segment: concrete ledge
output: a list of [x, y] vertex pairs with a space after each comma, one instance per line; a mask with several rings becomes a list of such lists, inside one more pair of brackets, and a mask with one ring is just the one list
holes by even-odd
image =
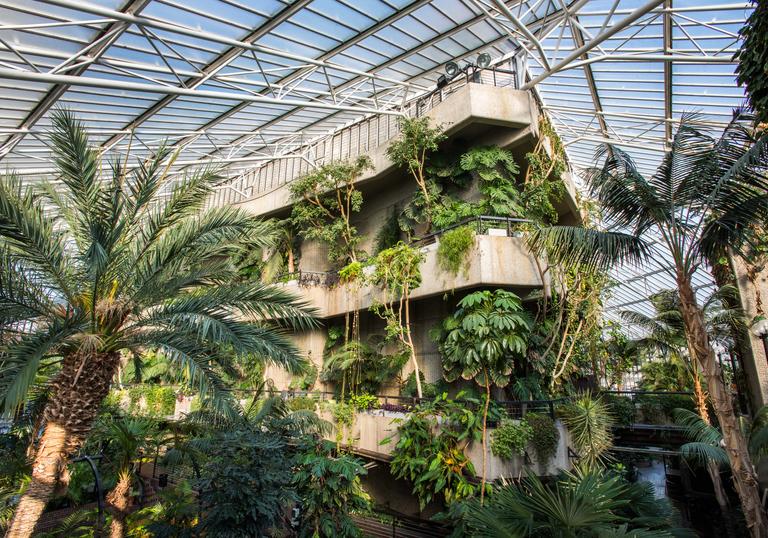
[[[350, 447], [359, 454], [382, 461], [389, 461], [393, 450], [398, 440], [398, 420], [406, 420], [408, 414], [378, 410], [356, 413], [352, 427], [342, 432], [342, 443]], [[561, 470], [569, 470], [571, 466], [568, 456], [569, 433], [560, 420], [555, 420], [560, 437], [556, 453], [550, 461], [543, 465], [536, 461], [533, 453], [528, 454], [531, 459], [527, 466], [523, 456], [516, 456], [509, 461], [493, 455], [490, 450], [490, 441], [493, 428], [488, 428], [488, 457], [487, 462], [488, 480], [494, 480], [501, 477], [509, 478], [522, 476], [526, 467], [541, 476], [554, 476]], [[465, 452], [475, 468], [476, 475], [480, 477], [482, 470], [482, 442], [473, 442], [466, 448]], [[319, 413], [324, 420], [334, 421], [326, 410]], [[335, 434], [331, 434], [327, 439], [335, 441]], [[388, 443], [383, 442], [388, 438], [392, 440]]]
[[[522, 237], [479, 235], [475, 237], [475, 244], [467, 256], [467, 265], [456, 274], [444, 271], [439, 267], [437, 255], [438, 243], [422, 248], [425, 259], [421, 266], [422, 284], [412, 292], [411, 299], [416, 300], [442, 294], [447, 291], [484, 286], [499, 286], [529, 289], [542, 288], [542, 281], [535, 263], [535, 259], [526, 246]], [[282, 285], [299, 295], [319, 310], [319, 317], [328, 319], [351, 311], [368, 309], [375, 301], [382, 302], [385, 298], [385, 293], [379, 288], [368, 284], [357, 289], [350, 285], [338, 285], [332, 288], [317, 286], [301, 287], [297, 281], [291, 281]]]
[[[536, 105], [529, 92], [479, 84], [468, 84], [449, 96], [426, 114], [434, 123], [443, 127], [446, 134], [451, 135], [467, 125], [473, 123], [502, 126], [514, 129], [519, 129], [535, 124], [537, 118]], [[258, 194], [253, 198], [237, 205], [255, 214], [267, 216], [287, 209], [291, 206], [288, 182], [273, 189]], [[356, 183], [363, 184], [381, 177], [393, 171], [395, 167], [386, 154], [387, 142], [371, 149], [367, 153], [373, 164], [373, 169], [365, 173]]]

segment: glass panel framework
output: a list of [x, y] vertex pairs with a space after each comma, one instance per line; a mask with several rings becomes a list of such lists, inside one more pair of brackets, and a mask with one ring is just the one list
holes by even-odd
[[[564, 142], [575, 174], [592, 164], [595, 148], [608, 141], [630, 151], [642, 172], [651, 175], [667, 148], [676, 122], [684, 112], [697, 111], [703, 124], [720, 130], [744, 98], [733, 77], [737, 33], [751, 10], [749, 3], [711, 0], [270, 0], [4, 0], [0, 2], [0, 164], [31, 181], [54, 180], [46, 137], [52, 109], [65, 106], [77, 112], [107, 155], [147, 156], [163, 140], [185, 151], [172, 170], [175, 174], [204, 161], [220, 164], [231, 181], [222, 187], [217, 203], [235, 203], [284, 182], [324, 160], [352, 154], [394, 134], [395, 117], [414, 112], [414, 99], [432, 90], [448, 61], [471, 62], [483, 51], [491, 55], [493, 65], [511, 66], [518, 74], [517, 85], [536, 91]], [[672, 284], [662, 266], [618, 269], [607, 310], [610, 318], [623, 308], [650, 312], [647, 295]], [[703, 295], [713, 286], [708, 275], [701, 273], [695, 282]]]

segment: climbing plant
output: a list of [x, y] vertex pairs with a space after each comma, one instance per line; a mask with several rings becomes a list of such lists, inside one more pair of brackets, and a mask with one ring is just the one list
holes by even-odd
[[523, 204], [526, 218], [540, 223], [555, 224], [558, 220], [558, 213], [553, 203], [561, 198], [565, 191], [565, 185], [561, 178], [567, 167], [566, 154], [561, 140], [546, 116], [542, 115], [539, 121], [539, 135], [535, 148], [525, 156], [528, 165], [523, 182]]
[[440, 238], [437, 253], [437, 258], [440, 268], [453, 274], [457, 274], [463, 266], [466, 272], [468, 265], [468, 256], [474, 244], [475, 236], [474, 230], [469, 226], [462, 226], [445, 232]]
[[478, 440], [481, 430], [481, 420], [477, 410], [479, 402], [464, 397], [464, 393], [460, 392], [453, 401], [444, 393], [431, 402], [425, 402], [419, 405], [404, 419], [398, 420], [398, 440], [392, 451], [391, 470], [395, 477], [409, 480], [422, 508], [440, 495], [447, 504], [475, 495], [478, 488], [470, 481], [475, 474], [474, 466], [464, 452], [470, 442]]
[[739, 33], [742, 38], [741, 45], [735, 57], [738, 61], [736, 69], [738, 84], [745, 86], [750, 105], [759, 116], [760, 120], [764, 122], [768, 119], [768, 80], [766, 76], [766, 67], [768, 63], [768, 6], [765, 2], [753, 1], [754, 8], [744, 26], [739, 29]]
[[304, 238], [320, 240], [328, 246], [331, 261], [341, 263], [357, 261], [360, 238], [352, 221], [353, 215], [361, 210], [363, 201], [362, 193], [355, 187], [355, 181], [367, 170], [372, 168], [371, 160], [365, 155], [354, 160], [344, 161], [335, 161], [321, 166], [290, 183], [290, 197], [294, 204], [291, 217], [292, 223]]
[[375, 268], [370, 281], [384, 290], [384, 300], [373, 304], [370, 309], [386, 322], [386, 335], [388, 341], [397, 342], [405, 348], [410, 356], [416, 376], [417, 393], [420, 398], [423, 394], [419, 374], [420, 370], [417, 358], [411, 330], [410, 309], [410, 301], [411, 293], [421, 284], [422, 278], [420, 267], [424, 257], [419, 250], [400, 242], [396, 246], [379, 252], [374, 260]]
[[508, 385], [515, 370], [515, 363], [524, 360], [527, 347], [527, 339], [531, 322], [524, 310], [520, 298], [512, 292], [501, 290], [492, 291], [485, 290], [469, 294], [459, 302], [457, 310], [443, 322], [442, 331], [437, 337], [445, 377], [449, 382], [461, 378], [474, 381], [485, 389], [485, 400], [482, 418], [483, 466], [481, 488], [481, 500], [484, 495], [487, 466], [487, 421], [492, 386], [503, 387]]
[[511, 459], [516, 455], [521, 456], [525, 454], [526, 448], [533, 437], [534, 433], [532, 428], [526, 420], [516, 421], [505, 420], [491, 433], [491, 450], [493, 454], [503, 459]]
[[399, 119], [400, 136], [393, 140], [388, 147], [386, 153], [395, 165], [405, 169], [414, 180], [418, 188], [416, 206], [424, 211], [417, 212], [421, 214], [414, 213], [414, 218], [427, 224], [427, 230], [431, 225], [433, 208], [438, 192], [436, 186], [427, 173], [427, 161], [431, 154], [437, 151], [440, 143], [446, 138], [440, 126], [432, 126], [428, 117], [412, 118], [403, 117]]

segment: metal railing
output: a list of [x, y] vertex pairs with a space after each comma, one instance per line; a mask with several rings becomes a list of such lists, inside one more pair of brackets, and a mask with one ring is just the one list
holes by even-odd
[[[316, 138], [276, 159], [242, 174], [227, 184], [230, 188], [221, 189], [212, 197], [210, 204], [214, 206], [241, 203], [277, 188], [310, 171], [319, 163], [358, 157], [395, 138], [400, 132], [396, 115], [372, 115], [354, 122], [320, 138]], [[469, 70], [458, 75], [444, 87], [435, 89], [424, 95], [415, 97], [398, 107], [407, 116], [416, 117], [424, 115], [451, 95], [470, 83], [518, 89], [518, 82], [511, 59], [508, 63], [484, 69]]]
[[[528, 413], [546, 414], [554, 420], [556, 416], [556, 408], [568, 400], [564, 398], [545, 400], [494, 400], [495, 404], [505, 409], [507, 415], [511, 418], [520, 419], [525, 417]], [[379, 410], [384, 411], [407, 413], [420, 404], [432, 402], [434, 398], [410, 396], [384, 395], [374, 395], [378, 401], [378, 406], [367, 410], [372, 411]], [[278, 393], [285, 400], [297, 397], [313, 398], [319, 402], [338, 399], [336, 393], [329, 391], [305, 391], [283, 390]]]
[[[518, 234], [522, 235], [526, 227], [535, 226], [535, 222], [528, 219], [509, 217], [485, 216], [478, 216], [465, 219], [455, 224], [441, 229], [410, 241], [411, 246], [419, 248], [433, 244], [446, 232], [465, 226], [471, 226], [477, 235], [489, 235], [489, 230], [502, 230], [508, 238]], [[275, 282], [297, 281], [300, 287], [317, 286], [332, 287], [339, 283], [340, 279], [338, 271], [308, 271], [299, 270], [281, 274], [275, 277]]]

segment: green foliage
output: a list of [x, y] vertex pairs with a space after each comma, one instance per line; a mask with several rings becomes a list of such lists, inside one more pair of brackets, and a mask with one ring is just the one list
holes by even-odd
[[636, 404], [639, 408], [644, 423], [657, 424], [670, 424], [674, 423], [674, 410], [679, 408], [693, 411], [697, 410], [694, 397], [690, 395], [664, 395], [642, 394], [635, 397]]
[[739, 33], [742, 38], [741, 45], [735, 57], [739, 61], [736, 70], [738, 84], [745, 86], [750, 105], [756, 111], [763, 122], [768, 121], [768, 85], [766, 81], [766, 67], [768, 63], [768, 7], [764, 2], [754, 1], [754, 9], [751, 13], [745, 25], [739, 29]]
[[321, 166], [290, 183], [291, 199], [294, 203], [291, 218], [292, 223], [304, 238], [320, 240], [328, 246], [330, 260], [339, 263], [357, 260], [357, 250], [360, 240], [356, 229], [351, 223], [352, 216], [360, 211], [363, 203], [362, 193], [355, 188], [355, 181], [367, 170], [371, 169], [372, 164], [368, 156], [362, 156], [352, 161], [335, 161]]
[[349, 399], [349, 404], [357, 411], [366, 411], [378, 408], [379, 404], [378, 398], [375, 395], [366, 393], [352, 394]]
[[493, 454], [503, 459], [510, 460], [516, 455], [521, 456], [525, 454], [526, 448], [533, 438], [534, 433], [533, 429], [526, 420], [516, 421], [507, 420], [502, 422], [491, 434], [491, 450]]
[[314, 385], [318, 377], [318, 369], [311, 361], [302, 375], [298, 376], [294, 376], [289, 384], [289, 389], [303, 391], [310, 390]]
[[518, 483], [501, 487], [483, 504], [473, 499], [454, 508], [451, 514], [455, 530], [452, 536], [470, 536], [480, 538], [506, 538], [512, 536], [593, 538], [609, 536], [626, 536], [654, 538], [667, 538], [671, 536], [693, 536], [690, 532], [677, 528], [677, 516], [666, 500], [656, 498], [650, 483], [630, 483], [617, 475], [598, 470], [586, 472], [565, 473], [554, 482], [546, 484], [533, 474]]
[[385, 289], [393, 298], [398, 299], [410, 293], [421, 284], [422, 278], [420, 267], [424, 256], [416, 249], [400, 241], [396, 246], [379, 252], [374, 260], [375, 269], [371, 277], [372, 283]]
[[606, 394], [601, 397], [605, 403], [609, 411], [615, 420], [615, 424], [621, 426], [629, 426], [635, 422], [636, 412], [636, 406], [632, 399], [628, 397], [610, 394]]
[[309, 396], [296, 396], [287, 400], [287, 404], [288, 408], [293, 411], [305, 410], [310, 411], [315, 411], [317, 407], [317, 400]]
[[[50, 366], [86, 349], [89, 377], [112, 379], [112, 361], [101, 360], [122, 353], [139, 358], [143, 351], [160, 351], [182, 376], [182, 382], [212, 395], [220, 413], [233, 414], [237, 407], [220, 376], [229, 364], [217, 354], [222, 345], [233, 346], [238, 353], [252, 353], [294, 371], [302, 369], [302, 361], [294, 346], [275, 327], [314, 325], [309, 308], [289, 293], [254, 282], [243, 283], [233, 262], [245, 238], [266, 248], [274, 241], [273, 226], [236, 207], [207, 206], [206, 201], [223, 178], [216, 167], [208, 167], [170, 175], [167, 162], [176, 156], [167, 145], [135, 162], [102, 163], [102, 151], [91, 145], [82, 123], [64, 109], [52, 114], [51, 144], [57, 179], [56, 187], [41, 181], [22, 182], [11, 174], [0, 178], [0, 326], [25, 327], [21, 333], [0, 343], [3, 375], [0, 384], [2, 411], [15, 412], [36, 382], [38, 371], [47, 379], [57, 371]], [[72, 389], [85, 398], [103, 398], [103, 387], [77, 385]], [[78, 427], [88, 429], [93, 418], [87, 411]], [[59, 410], [64, 421], [78, 415], [69, 408]], [[66, 406], [65, 401], [53, 393], [51, 402]], [[87, 402], [85, 407], [95, 410], [100, 402]], [[79, 376], [81, 385], [88, 376]]]
[[[423, 398], [434, 398], [448, 390], [448, 385], [443, 379], [439, 379], [433, 383], [426, 383], [423, 372], [419, 372], [422, 386]], [[411, 372], [401, 386], [400, 391], [400, 396], [413, 397], [417, 396], [415, 372]]]
[[542, 466], [546, 466], [556, 453], [560, 438], [560, 433], [553, 419], [549, 416], [543, 414], [533, 413], [529, 413], [525, 415], [525, 420], [532, 430], [532, 435], [531, 444], [538, 463]]
[[128, 516], [129, 538], [191, 538], [198, 535], [194, 529], [197, 524], [198, 505], [196, 495], [188, 481], [184, 480], [172, 486], [158, 491], [158, 502], [137, 511]]
[[575, 396], [572, 400], [560, 409], [561, 416], [564, 424], [568, 429], [574, 448], [579, 455], [579, 461], [589, 468], [601, 465], [609, 459], [608, 451], [613, 445], [613, 437], [611, 428], [615, 420], [604, 401], [599, 397], [586, 392]]
[[311, 452], [303, 456], [293, 478], [293, 484], [300, 500], [302, 509], [299, 536], [317, 538], [356, 538], [362, 535], [350, 516], [351, 512], [370, 509], [370, 498], [361, 486], [360, 478], [368, 473], [359, 459], [346, 455], [333, 457], [329, 454]]
[[129, 402], [129, 412], [136, 414], [145, 414], [150, 416], [165, 417], [173, 415], [175, 410], [176, 398], [176, 392], [174, 388], [166, 386], [145, 384], [130, 387], [127, 391]]
[[525, 216], [525, 209], [521, 194], [517, 187], [516, 178], [519, 172], [519, 166], [515, 163], [512, 153], [495, 146], [474, 147], [460, 157], [460, 170], [477, 180], [479, 189], [483, 196], [480, 202], [483, 214], [495, 216]]
[[690, 391], [693, 387], [693, 380], [687, 364], [679, 357], [673, 357], [668, 360], [658, 360], [645, 362], [641, 368], [642, 377], [639, 384], [639, 389], [647, 391]]
[[400, 240], [401, 230], [398, 218], [398, 212], [397, 208], [393, 208], [393, 209], [383, 226], [380, 227], [374, 240], [375, 248], [374, 253], [376, 254], [382, 251], [395, 246]]
[[[542, 224], [553, 224], [558, 222], [558, 214], [553, 203], [560, 200], [565, 192], [565, 185], [562, 179], [562, 174], [567, 170], [565, 151], [561, 140], [546, 116], [541, 115], [539, 126], [539, 139], [535, 148], [525, 156], [528, 166], [524, 180], [523, 203], [526, 218]], [[544, 145], [549, 144], [549, 152]]]
[[462, 266], [468, 268], [468, 255], [474, 245], [475, 232], [473, 228], [469, 226], [462, 226], [446, 232], [440, 236], [437, 254], [438, 263], [441, 269], [457, 275]]
[[413, 485], [413, 491], [423, 508], [440, 494], [447, 504], [474, 495], [478, 488], [469, 479], [475, 475], [474, 467], [463, 451], [468, 442], [480, 440], [482, 417], [473, 410], [479, 407], [477, 400], [464, 399], [461, 392], [454, 401], [449, 399], [445, 393], [432, 402], [419, 405], [404, 419], [397, 419], [399, 439], [392, 451], [391, 471], [395, 477], [409, 480]]
[[348, 392], [354, 394], [361, 392], [376, 394], [384, 384], [397, 377], [408, 359], [408, 353], [403, 350], [392, 353], [386, 353], [383, 343], [375, 340], [371, 342], [353, 341], [328, 350], [324, 359], [323, 369], [320, 375], [321, 380], [328, 383], [333, 383], [336, 389], [340, 390], [341, 385], [345, 382]]
[[416, 211], [411, 211], [411, 217], [418, 222], [425, 222], [430, 226], [433, 212], [432, 207], [440, 190], [435, 183], [429, 180], [426, 170], [427, 160], [431, 154], [437, 151], [440, 143], [446, 138], [440, 127], [431, 127], [429, 117], [420, 118], [398, 118], [400, 136], [391, 142], [387, 149], [387, 155], [395, 165], [406, 169], [416, 182], [419, 189], [416, 204], [420, 208]]
[[353, 261], [338, 271], [339, 277], [341, 283], [350, 283], [360, 281], [364, 275], [363, 270], [363, 264], [358, 261]]
[[242, 536], [267, 536], [269, 530], [278, 524], [287, 504], [296, 500], [296, 496], [291, 487], [292, 478], [290, 452], [284, 440], [276, 436], [248, 429], [243, 431], [231, 431], [218, 435], [209, 447], [209, 458], [201, 472], [202, 476], [197, 484], [203, 517], [198, 528], [207, 536], [217, 537]]
[[513, 293], [504, 290], [486, 291], [470, 293], [459, 302], [457, 310], [443, 322], [442, 333], [437, 336], [438, 343], [442, 358], [445, 379], [450, 382], [460, 378], [474, 381], [482, 386], [492, 384], [502, 388], [509, 383], [515, 368], [515, 362], [524, 358], [527, 345], [527, 336], [530, 329], [530, 321], [523, 308], [520, 298]]

